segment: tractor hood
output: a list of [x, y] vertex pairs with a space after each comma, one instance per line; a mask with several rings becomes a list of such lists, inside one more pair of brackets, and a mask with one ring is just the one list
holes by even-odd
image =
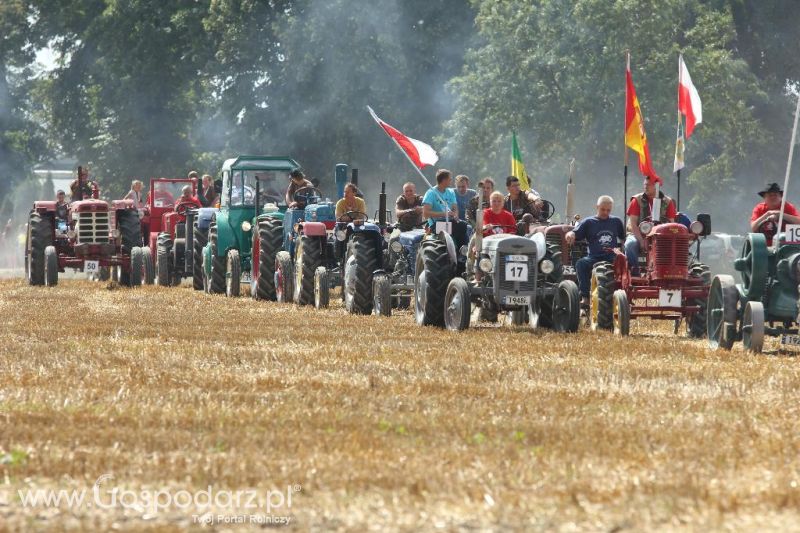
[[537, 259], [543, 257], [544, 253], [544, 246], [543, 244], [544, 236], [541, 236], [542, 242], [542, 251], [540, 256], [539, 251], [539, 247], [533, 238], [528, 238], [507, 234], [496, 234], [482, 238], [482, 252], [490, 254], [498, 252], [508, 254], [522, 254], [531, 255], [536, 254]]
[[110, 209], [108, 203], [104, 201], [95, 199], [90, 199], [73, 202], [71, 205], [71, 209], [73, 213], [84, 212], [106, 212]]
[[336, 221], [335, 212], [335, 205], [331, 202], [319, 202], [321, 203], [311, 204], [305, 207], [305, 221], [324, 222]]
[[409, 231], [401, 232], [398, 237], [399, 242], [405, 247], [412, 247], [417, 245], [421, 241], [425, 234], [425, 229], [413, 229]]

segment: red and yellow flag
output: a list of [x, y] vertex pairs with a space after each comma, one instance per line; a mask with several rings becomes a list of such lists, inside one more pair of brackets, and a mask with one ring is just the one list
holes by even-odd
[[639, 164], [640, 172], [645, 176], [658, 183], [664, 183], [656, 173], [652, 166], [647, 139], [644, 127], [644, 122], [639, 103], [633, 83], [629, 66], [626, 71], [626, 100], [625, 123], [625, 145], [639, 154]]

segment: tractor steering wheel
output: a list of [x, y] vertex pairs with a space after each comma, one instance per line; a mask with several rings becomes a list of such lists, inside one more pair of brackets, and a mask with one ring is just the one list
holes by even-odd
[[175, 207], [175, 212], [180, 215], [185, 215], [188, 210], [197, 208], [198, 206], [193, 202], [190, 201], [186, 202], [179, 202]]
[[547, 200], [542, 199], [543, 205], [538, 211], [538, 214], [536, 218], [538, 222], [549, 222], [552, 217], [555, 213], [555, 207], [553, 203]]
[[299, 189], [294, 193], [292, 199], [298, 203], [305, 204], [314, 203], [310, 201], [316, 198], [318, 202], [322, 197], [322, 192], [318, 188], [311, 186], [312, 187], [307, 186]]
[[[368, 215], [360, 211], [348, 211], [337, 218], [336, 222], [343, 222], [345, 223], [354, 222], [357, 220], [365, 221], [368, 219]], [[362, 217], [354, 216], [355, 215], [363, 215]], [[344, 219], [348, 218], [349, 220]]]
[[514, 235], [517, 233], [517, 225], [499, 224], [487, 224], [483, 226], [483, 235], [486, 236], [490, 235], [508, 233], [504, 231], [494, 231], [500, 229], [511, 229]]

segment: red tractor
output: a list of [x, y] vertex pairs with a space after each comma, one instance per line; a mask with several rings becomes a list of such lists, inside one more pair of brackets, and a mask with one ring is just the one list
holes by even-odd
[[710, 218], [706, 215], [699, 215], [689, 228], [679, 223], [665, 223], [654, 226], [650, 221], [643, 221], [638, 227], [647, 240], [647, 254], [640, 258], [640, 276], [631, 276], [625, 253], [617, 249], [613, 263], [602, 262], [595, 265], [592, 273], [590, 311], [589, 319], [592, 329], [607, 329], [621, 335], [629, 335], [630, 318], [647, 317], [654, 319], [674, 320], [677, 328], [680, 321], [685, 319], [689, 336], [700, 338], [706, 335], [707, 300], [711, 281], [710, 271], [707, 266], [690, 257], [689, 247], [694, 240], [710, 233]]
[[[183, 277], [193, 277], [193, 233], [194, 227], [192, 214], [202, 206], [196, 197], [198, 184], [195, 178], [156, 178], [151, 180], [147, 202], [142, 219], [143, 232], [148, 236], [149, 247], [156, 266], [156, 275], [157, 283], [162, 286], [178, 285]], [[182, 190], [187, 186], [191, 188], [191, 197], [187, 199], [182, 197]]]
[[[120, 283], [133, 287], [152, 280], [154, 271], [149, 250], [141, 247], [142, 237], [138, 213], [131, 200], [115, 200], [110, 203], [98, 199], [97, 185], [89, 185], [81, 182], [78, 187], [79, 198], [60, 211], [55, 201], [36, 201], [29, 215], [25, 254], [26, 273], [29, 284], [53, 286], [58, 283], [58, 273], [70, 268], [98, 276], [102, 270], [115, 270]], [[84, 200], [84, 186], [88, 193]]]

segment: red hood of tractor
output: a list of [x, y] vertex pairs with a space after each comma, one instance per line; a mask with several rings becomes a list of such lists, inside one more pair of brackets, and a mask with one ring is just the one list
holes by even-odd
[[651, 230], [650, 235], [689, 235], [689, 231], [683, 224], [675, 223], [666, 223], [662, 224], [658, 224]]
[[106, 212], [109, 210], [109, 206], [107, 202], [100, 200], [91, 199], [87, 200], [83, 200], [74, 202], [71, 205], [71, 209], [73, 213], [78, 212]]

